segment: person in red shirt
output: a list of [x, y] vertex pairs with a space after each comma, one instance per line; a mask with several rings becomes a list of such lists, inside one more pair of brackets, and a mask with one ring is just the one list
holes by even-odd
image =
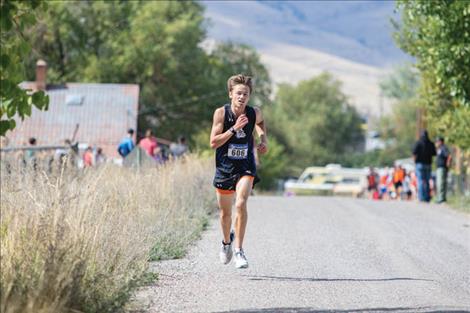
[[369, 193], [373, 198], [373, 194], [376, 189], [377, 191], [378, 186], [378, 182], [379, 178], [373, 167], [370, 167], [369, 169], [369, 173], [367, 176], [367, 182], [368, 186], [367, 188]]
[[158, 145], [156, 138], [153, 135], [152, 129], [148, 129], [145, 134], [145, 138], [142, 139], [139, 144], [140, 147], [147, 152], [147, 154], [153, 158], [155, 157], [155, 152]]
[[90, 147], [88, 147], [84, 153], [83, 155], [83, 159], [84, 167], [92, 167], [93, 165], [93, 155], [92, 148]]

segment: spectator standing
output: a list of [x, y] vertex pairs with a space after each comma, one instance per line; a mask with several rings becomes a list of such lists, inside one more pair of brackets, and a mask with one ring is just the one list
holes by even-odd
[[67, 161], [71, 168], [75, 168], [76, 169], [78, 165], [79, 151], [79, 144], [77, 140], [76, 142], [76, 138], [79, 128], [79, 124], [76, 124], [73, 134], [71, 139], [65, 139], [64, 144], [65, 142], [65, 154], [61, 154], [60, 157], [61, 163], [60, 167], [65, 157], [66, 162], [62, 165], [66, 166]]
[[417, 198], [417, 178], [414, 170], [409, 173], [410, 180], [410, 184], [412, 195], [411, 194], [411, 199]]
[[379, 179], [378, 175], [375, 171], [373, 167], [371, 166], [369, 169], [369, 173], [367, 176], [367, 180], [368, 186], [367, 188], [370, 195], [372, 196], [375, 191], [376, 191], [378, 187], [378, 183]]
[[119, 144], [118, 148], [118, 152], [121, 156], [121, 157], [125, 158], [134, 148], [135, 147], [133, 139], [134, 131], [131, 127], [127, 132], [127, 136], [123, 138]]
[[388, 167], [381, 171], [379, 186], [379, 190], [380, 196], [382, 199], [386, 199], [388, 194], [387, 192], [388, 178]]
[[451, 163], [452, 157], [447, 146], [444, 143], [444, 138], [439, 137], [436, 143], [437, 148], [436, 167], [437, 167], [436, 172], [436, 192], [437, 200], [436, 198], [437, 203], [441, 203], [446, 201], [447, 181], [447, 177], [448, 169]]
[[153, 158], [155, 157], [155, 152], [158, 145], [156, 138], [153, 135], [152, 129], [148, 129], [145, 134], [145, 138], [144, 138], [140, 141], [139, 145], [142, 149], [146, 151], [147, 154]]
[[101, 147], [98, 147], [96, 151], [95, 159], [95, 163], [97, 166], [102, 164], [106, 163], [106, 156], [105, 156]]
[[393, 179], [394, 173], [394, 168], [390, 168], [388, 174], [386, 184], [387, 184], [388, 198], [389, 199], [395, 199], [396, 197], [396, 191], [394, 185]]
[[403, 189], [401, 196], [402, 199], [411, 200], [412, 194], [411, 185], [412, 187], [412, 182], [411, 178], [409, 174], [405, 174], [405, 176], [402, 183], [402, 191]]
[[415, 163], [417, 180], [418, 193], [418, 197], [419, 201], [429, 202], [431, 198], [430, 193], [430, 185], [429, 181], [431, 177], [431, 170], [432, 158], [436, 155], [436, 151], [434, 143], [430, 141], [427, 130], [424, 130], [421, 135], [420, 139], [415, 143], [413, 150], [413, 155]]
[[[32, 169], [37, 170], [37, 162], [36, 151], [33, 149], [27, 149], [24, 154], [24, 162], [25, 166], [30, 166]], [[37, 143], [37, 142], [36, 138], [32, 137], [30, 138], [29, 138], [28, 142], [31, 147], [35, 147]]]
[[154, 150], [153, 154], [153, 158], [157, 164], [163, 164], [165, 163], [165, 159], [163, 155], [163, 153], [160, 147], [158, 145]]
[[170, 151], [172, 155], [176, 158], [180, 157], [188, 152], [188, 147], [186, 143], [186, 140], [184, 136], [180, 136], [178, 139], [178, 143], [172, 143], [170, 146]]
[[68, 162], [72, 168], [76, 168], [77, 166], [77, 160], [79, 156], [79, 151], [78, 142], [74, 142], [70, 139], [66, 139], [64, 142], [66, 147], [66, 155], [65, 155], [68, 161]]
[[401, 194], [402, 191], [403, 181], [405, 177], [405, 171], [400, 164], [397, 167], [396, 165], [393, 174], [393, 182], [395, 190], [396, 196], [396, 198], [399, 198]]
[[85, 168], [88, 167], [92, 167], [94, 162], [93, 161], [93, 152], [91, 147], [89, 145], [85, 151], [83, 155], [83, 164]]

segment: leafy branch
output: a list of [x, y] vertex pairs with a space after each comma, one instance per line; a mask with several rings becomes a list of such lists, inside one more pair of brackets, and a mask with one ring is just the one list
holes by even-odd
[[23, 119], [31, 115], [33, 106], [41, 110], [47, 110], [49, 101], [49, 97], [42, 91], [23, 90], [19, 85], [25, 78], [23, 61], [31, 50], [31, 46], [22, 31], [24, 28], [36, 24], [35, 12], [46, 5], [43, 1], [29, 1], [21, 2], [9, 0], [2, 0], [0, 3], [0, 9], [2, 17], [1, 22], [1, 30], [0, 43], [2, 47], [0, 54], [0, 136], [5, 136], [9, 130], [13, 130], [16, 126], [16, 118]]

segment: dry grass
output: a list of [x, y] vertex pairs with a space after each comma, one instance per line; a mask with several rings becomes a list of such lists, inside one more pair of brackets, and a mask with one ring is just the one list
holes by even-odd
[[31, 172], [21, 175], [1, 176], [1, 222], [0, 229], [1, 251], [1, 312], [114, 312], [126, 302], [132, 290], [146, 272], [150, 251], [153, 259], [178, 257], [183, 255], [188, 242], [200, 233], [215, 202], [214, 195], [210, 182], [212, 174], [211, 162], [190, 158], [155, 169], [141, 169], [140, 174], [136, 171], [112, 166], [89, 170], [77, 176], [63, 174], [55, 178], [48, 177], [44, 174]]

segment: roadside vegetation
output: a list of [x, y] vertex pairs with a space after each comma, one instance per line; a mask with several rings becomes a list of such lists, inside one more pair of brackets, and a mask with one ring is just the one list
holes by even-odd
[[461, 211], [470, 214], [470, 195], [465, 195], [459, 194], [457, 195], [453, 195], [449, 197], [448, 202], [450, 206], [451, 207], [459, 211]]
[[432, 137], [441, 136], [445, 138], [447, 144], [453, 147], [454, 161], [453, 172], [463, 182], [456, 192], [456, 196], [453, 202], [455, 207], [468, 207], [470, 167], [470, 48], [470, 25], [467, 21], [470, 14], [470, 3], [466, 1], [454, 1], [438, 0], [430, 2], [406, 1], [397, 1], [397, 10], [400, 14], [400, 20], [394, 21], [396, 42], [401, 49], [415, 58], [416, 62], [414, 66], [418, 72], [420, 81], [415, 104], [421, 117], [420, 126], [428, 129]]
[[116, 312], [128, 299], [133, 289], [155, 277], [147, 273], [148, 261], [166, 258], [178, 258], [184, 255], [189, 242], [197, 238], [206, 224], [215, 202], [211, 186], [210, 161], [189, 157], [157, 168], [134, 170], [110, 166], [89, 170], [76, 176], [68, 175], [66, 171], [57, 177], [48, 177], [42, 173], [31, 171], [19, 175], [2, 173], [1, 188], [1, 220], [0, 231], [1, 253], [1, 288], [0, 311], [5, 313], [24, 312]]

